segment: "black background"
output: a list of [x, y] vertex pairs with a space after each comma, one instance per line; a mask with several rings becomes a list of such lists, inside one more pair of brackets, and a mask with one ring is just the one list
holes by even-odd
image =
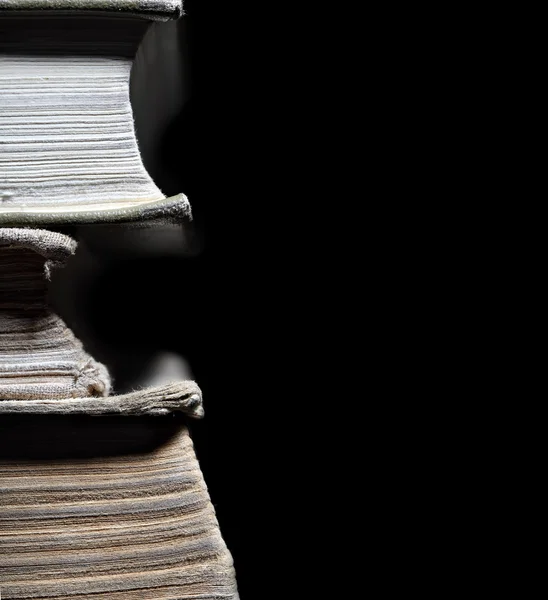
[[246, 230], [249, 223], [243, 191], [248, 185], [243, 181], [248, 175], [245, 159], [250, 154], [245, 146], [249, 114], [245, 114], [245, 89], [239, 88], [236, 45], [239, 28], [234, 27], [234, 15], [224, 20], [235, 8], [190, 0], [185, 3], [185, 15], [178, 25], [185, 76], [183, 84], [188, 86], [184, 104], [162, 136], [159, 147], [160, 161], [171, 189], [162, 188], [162, 172], [154, 173], [156, 182], [167, 195], [183, 192], [189, 197], [193, 212], [192, 232], [203, 241], [197, 255], [181, 259], [164, 260], [162, 266], [151, 263], [149, 273], [156, 272], [156, 277], [177, 278], [180, 291], [170, 294], [168, 285], [166, 292], [171, 301], [159, 300], [157, 310], [165, 318], [153, 328], [170, 338], [162, 346], [171, 345], [188, 360], [194, 377], [203, 390], [206, 413], [205, 420], [190, 427], [196, 451], [217, 515], [223, 536], [234, 559], [241, 599], [259, 597], [257, 572], [253, 568], [252, 555], [261, 551], [260, 547], [251, 547], [246, 535], [260, 509], [260, 499], [253, 491], [254, 470], [260, 469], [260, 459], [253, 450], [251, 430], [254, 426], [253, 400], [260, 404], [260, 391], [248, 387], [254, 362], [248, 360], [249, 354], [261, 349], [249, 347], [249, 318], [254, 319], [258, 327], [264, 316], [249, 294], [253, 291], [248, 278], [252, 273], [245, 268], [252, 250], [252, 236]]

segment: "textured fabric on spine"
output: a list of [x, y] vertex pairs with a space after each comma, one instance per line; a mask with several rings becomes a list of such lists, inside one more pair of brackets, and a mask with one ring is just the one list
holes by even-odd
[[183, 413], [187, 416], [198, 419], [202, 418], [204, 414], [201, 390], [194, 381], [184, 380], [138, 390], [124, 394], [100, 398], [53, 399], [7, 400], [0, 401], [0, 415], [28, 414], [37, 415], [78, 415], [99, 416], [122, 415], [134, 416], [139, 415], [164, 416], [173, 413]]
[[103, 12], [118, 15], [133, 15], [148, 19], [160, 20], [177, 19], [182, 15], [182, 0], [0, 0], [0, 10], [19, 11], [56, 11]]
[[0, 401], [13, 400], [80, 398], [95, 396], [107, 396], [110, 390], [110, 380], [106, 367], [92, 359], [84, 350], [81, 343], [60, 318], [49, 309], [47, 299], [47, 280], [52, 267], [61, 265], [75, 251], [76, 243], [68, 236], [53, 232], [42, 230], [0, 228]]

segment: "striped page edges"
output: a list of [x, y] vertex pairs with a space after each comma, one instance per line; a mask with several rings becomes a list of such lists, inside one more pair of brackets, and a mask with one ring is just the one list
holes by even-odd
[[221, 536], [218, 523], [186, 428], [178, 418], [118, 417], [51, 417], [44, 428], [43, 416], [21, 418], [11, 417], [0, 439], [0, 586], [2, 598], [55, 600], [238, 600], [238, 595], [232, 558]]
[[129, 96], [129, 79], [132, 62], [141, 39], [150, 23], [146, 20], [116, 17], [52, 16], [45, 11], [43, 17], [0, 14], [0, 171], [0, 213], [24, 213], [30, 211], [98, 211], [124, 208], [163, 200], [165, 196], [157, 187], [143, 165], [136, 140]]
[[47, 280], [51, 268], [62, 264], [75, 251], [76, 243], [68, 236], [44, 230], [0, 228], [0, 400], [18, 400], [80, 398], [95, 396], [107, 396], [110, 390], [110, 380], [106, 367], [92, 359], [84, 350], [80, 342], [60, 318], [51, 311], [47, 302]]

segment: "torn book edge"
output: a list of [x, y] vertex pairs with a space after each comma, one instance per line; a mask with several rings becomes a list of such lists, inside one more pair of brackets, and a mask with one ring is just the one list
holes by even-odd
[[143, 415], [158, 416], [167, 415], [178, 412], [190, 417], [199, 419], [204, 416], [202, 401], [202, 393], [198, 385], [193, 381], [188, 380], [144, 389], [125, 394], [104, 397], [74, 398], [55, 400], [0, 400], [0, 415], [12, 414], [73, 415], [108, 416], [118, 415], [123, 416], [138, 416]]

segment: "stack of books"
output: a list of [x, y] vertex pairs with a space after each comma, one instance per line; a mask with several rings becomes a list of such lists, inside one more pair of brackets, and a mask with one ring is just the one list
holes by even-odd
[[183, 194], [166, 199], [145, 170], [136, 141], [129, 92], [130, 67], [140, 42], [151, 22], [181, 17], [181, 0], [0, 0], [0, 593], [2, 598], [157, 600], [238, 598], [232, 558], [223, 540], [187, 428], [187, 419], [203, 417], [201, 390], [194, 381], [177, 381], [120, 395], [114, 394], [107, 367], [94, 359], [48, 303], [48, 281], [77, 250], [77, 240], [66, 232], [108, 224], [115, 227], [151, 227], [168, 222], [180, 224], [191, 215], [189, 203]]

